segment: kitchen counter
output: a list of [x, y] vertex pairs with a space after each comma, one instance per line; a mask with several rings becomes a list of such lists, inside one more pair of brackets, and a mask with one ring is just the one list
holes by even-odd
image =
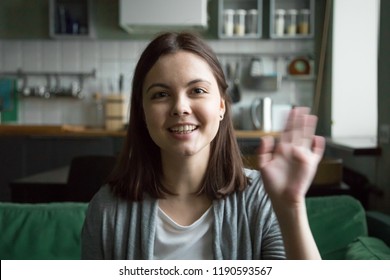
[[326, 141], [328, 146], [332, 148], [338, 149], [357, 156], [377, 156], [381, 155], [381, 149], [378, 145], [376, 137], [370, 137], [355, 137], [333, 138], [327, 138]]
[[[0, 137], [5, 135], [10, 136], [98, 136], [106, 136], [123, 137], [127, 134], [125, 130], [116, 131], [101, 129], [95, 129], [82, 126], [74, 125], [6, 125], [0, 125]], [[237, 130], [236, 131], [237, 138], [246, 139], [257, 139], [261, 137], [266, 135], [270, 135], [277, 136], [279, 133], [275, 132], [251, 131]]]
[[102, 129], [86, 128], [88, 127], [73, 125], [0, 125], [0, 137], [5, 135], [10, 136], [98, 136], [111, 136], [124, 137], [126, 133], [125, 131], [114, 131]]

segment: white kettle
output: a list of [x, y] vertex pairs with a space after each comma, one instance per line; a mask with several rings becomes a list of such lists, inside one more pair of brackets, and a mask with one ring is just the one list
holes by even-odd
[[251, 106], [250, 111], [251, 119], [255, 129], [265, 131], [263, 132], [268, 132], [272, 131], [272, 99], [270, 97], [266, 97], [262, 98], [256, 98]]

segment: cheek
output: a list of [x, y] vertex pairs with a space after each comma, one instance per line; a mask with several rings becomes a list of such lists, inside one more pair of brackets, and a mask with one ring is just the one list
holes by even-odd
[[214, 127], [219, 126], [220, 118], [220, 110], [219, 106], [215, 103], [207, 103], [209, 104], [205, 104], [198, 109], [201, 110], [202, 114], [209, 124]]
[[148, 107], [144, 107], [144, 114], [145, 122], [147, 126], [148, 129], [158, 126], [162, 119], [161, 114], [159, 110], [153, 110], [153, 108]]

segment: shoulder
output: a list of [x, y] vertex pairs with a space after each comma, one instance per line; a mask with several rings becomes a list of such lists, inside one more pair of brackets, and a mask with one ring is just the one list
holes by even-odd
[[119, 200], [112, 192], [108, 185], [103, 185], [99, 190], [93, 197], [89, 203], [88, 208], [87, 215], [87, 219], [95, 220], [98, 219], [100, 220], [103, 217], [104, 213], [111, 215], [115, 213]]
[[90, 202], [88, 208], [88, 215], [94, 217], [106, 219], [112, 219], [112, 217], [121, 217], [126, 216], [144, 211], [145, 213], [149, 208], [153, 208], [154, 204], [156, 204], [156, 201], [148, 196], [145, 196], [144, 201], [130, 201], [120, 197], [114, 193], [109, 185], [103, 185], [100, 189], [94, 196]]
[[258, 198], [261, 197], [267, 197], [267, 195], [264, 188], [261, 174], [258, 170], [248, 169], [244, 169], [244, 172], [248, 179], [248, 185], [243, 192], [243, 195], [248, 199], [249, 199], [254, 196]]
[[245, 176], [248, 178], [248, 184], [243, 191], [237, 191], [218, 201], [218, 203], [224, 206], [235, 207], [243, 207], [248, 210], [258, 209], [263, 207], [263, 205], [269, 204], [269, 199], [267, 194], [264, 189], [261, 175], [259, 171], [250, 169], [244, 169]]

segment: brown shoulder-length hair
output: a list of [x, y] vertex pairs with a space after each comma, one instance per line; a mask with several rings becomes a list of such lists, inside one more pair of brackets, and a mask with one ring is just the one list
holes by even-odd
[[132, 92], [129, 124], [123, 149], [120, 155], [116, 166], [108, 181], [113, 192], [123, 198], [133, 201], [141, 201], [145, 192], [154, 198], [164, 198], [166, 193], [171, 193], [162, 185], [162, 167], [160, 149], [153, 141], [150, 136], [144, 118], [144, 112], [142, 100], [143, 86], [146, 75], [161, 56], [182, 51], [190, 52], [197, 55], [206, 61], [212, 70], [218, 84], [220, 93], [226, 104], [226, 111], [217, 133], [211, 144], [211, 152], [207, 170], [198, 194], [206, 193], [213, 199], [223, 197], [235, 191], [243, 190], [249, 182], [245, 175], [240, 151], [234, 133], [231, 117], [230, 99], [227, 93], [227, 85], [222, 68], [216, 56], [209, 46], [196, 34], [182, 32], [184, 33], [163, 33], [150, 42], [140, 57], [135, 69], [132, 85]]

